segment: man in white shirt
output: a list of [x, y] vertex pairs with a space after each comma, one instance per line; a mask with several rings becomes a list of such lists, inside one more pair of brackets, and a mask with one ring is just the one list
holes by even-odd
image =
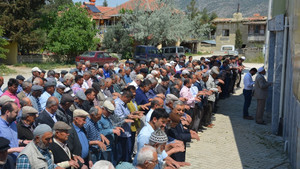
[[249, 120], [253, 120], [253, 117], [249, 115], [248, 109], [250, 106], [252, 98], [252, 94], [253, 86], [255, 82], [253, 81], [252, 76], [256, 74], [257, 73], [257, 69], [256, 68], [252, 68], [244, 77], [244, 85], [243, 94], [245, 99], [243, 109], [243, 118]]

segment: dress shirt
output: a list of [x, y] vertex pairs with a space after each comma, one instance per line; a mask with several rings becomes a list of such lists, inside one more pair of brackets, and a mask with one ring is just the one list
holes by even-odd
[[110, 78], [110, 74], [108, 69], [107, 72], [103, 67], [103, 74], [105, 77], [106, 78]]
[[152, 99], [156, 97], [156, 92], [152, 89], [150, 89], [146, 94], [146, 95], [148, 99]]
[[44, 109], [46, 108], [46, 103], [49, 97], [50, 99], [51, 96], [48, 92], [44, 91], [44, 93], [40, 96], [39, 100], [41, 105], [41, 108]]
[[[87, 134], [86, 136], [89, 141], [97, 141], [95, 140], [101, 141], [100, 133], [100, 129], [97, 122], [92, 121], [92, 119], [88, 117], [86, 119], [86, 124], [84, 124], [84, 127]], [[93, 148], [99, 149], [99, 146], [97, 145], [92, 145]]]
[[146, 116], [146, 122], [149, 123], [151, 118], [152, 112], [153, 114], [154, 109], [151, 108], [148, 112]]
[[82, 88], [87, 89], [89, 89], [91, 87], [91, 83], [92, 83], [90, 79], [86, 80], [84, 80], [82, 86]]
[[16, 94], [14, 94], [10, 93], [7, 89], [2, 95], [2, 96], [6, 95], [13, 99], [15, 99], [15, 103], [17, 103], [19, 109], [20, 107], [20, 103], [18, 98]]
[[59, 100], [60, 103], [61, 99], [62, 95], [56, 91], [55, 91], [53, 95], [55, 97]]
[[193, 97], [196, 97], [197, 93], [198, 95], [198, 90], [197, 85], [196, 87], [193, 83], [190, 89], [191, 93], [192, 93]]
[[77, 92], [81, 90], [82, 91], [83, 91], [82, 87], [77, 83], [76, 83], [72, 86], [72, 90], [75, 95], [76, 95]]
[[52, 119], [54, 122], [55, 124], [57, 122], [56, 115], [56, 113], [52, 114], [51, 113], [46, 110], [48, 109], [45, 109], [45, 110]]
[[85, 159], [88, 155], [89, 151], [89, 142], [83, 130], [78, 127], [72, 123], [80, 141], [82, 149], [81, 156], [81, 157]]
[[149, 101], [146, 95], [141, 89], [142, 88], [138, 88], [136, 91], [136, 94], [135, 99], [137, 103], [137, 105], [143, 105], [149, 103]]
[[253, 86], [255, 83], [252, 78], [252, 75], [248, 72], [244, 77], [244, 89], [247, 90], [253, 90]]
[[17, 94], [21, 92], [22, 90], [23, 92], [23, 89], [19, 83], [18, 88], [16, 94], [17, 92]]
[[189, 105], [190, 107], [194, 108], [195, 104], [195, 98], [190, 90], [191, 89], [185, 86], [183, 86], [180, 92], [180, 96], [185, 98], [188, 100], [184, 102], [186, 103], [185, 104]]
[[[11, 123], [9, 123], [1, 117], [0, 118], [0, 137], [3, 137], [9, 140], [10, 142], [9, 146], [12, 148], [17, 147], [19, 147], [19, 143], [17, 130], [17, 126], [15, 121]], [[15, 157], [17, 157], [18, 153], [14, 153]]]
[[113, 144], [114, 142], [114, 136], [113, 129], [115, 128], [112, 123], [110, 119], [103, 114], [102, 115], [101, 119], [97, 122], [100, 130], [101, 135], [102, 134], [109, 140], [111, 144], [110, 144], [108, 145], [107, 146], [106, 152], [107, 151], [112, 151], [112, 150], [111, 146], [114, 146], [112, 145], [110, 145]]
[[38, 110], [39, 114], [40, 113], [44, 110], [41, 108], [41, 105], [39, 99], [40, 98], [35, 98], [34, 96], [30, 95], [28, 96], [31, 101], [33, 107], [37, 110]]
[[126, 85], [132, 82], [132, 81], [129, 75], [125, 75], [124, 78]]
[[125, 103], [119, 98], [117, 98], [116, 100], [115, 98], [115, 102], [116, 108], [115, 106], [114, 116], [118, 117], [117, 123], [120, 125], [121, 123], [121, 126], [124, 130], [126, 132], [122, 132], [120, 136], [123, 137], [131, 137], [131, 127], [130, 129], [131, 123], [125, 123], [124, 120], [129, 114], [130, 116], [130, 111]]
[[0, 96], [4, 95], [3, 94], [3, 92], [1, 88], [0, 89]]

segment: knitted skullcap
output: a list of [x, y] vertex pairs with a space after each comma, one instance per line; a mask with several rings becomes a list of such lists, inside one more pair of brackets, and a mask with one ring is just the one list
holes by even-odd
[[151, 135], [149, 140], [155, 143], [157, 143], [162, 144], [167, 142], [168, 140], [168, 138], [164, 131], [160, 130], [162, 129], [157, 129], [159, 130], [154, 131]]
[[52, 132], [52, 131], [51, 127], [46, 124], [40, 124], [34, 129], [33, 133], [34, 137], [42, 135], [47, 132]]

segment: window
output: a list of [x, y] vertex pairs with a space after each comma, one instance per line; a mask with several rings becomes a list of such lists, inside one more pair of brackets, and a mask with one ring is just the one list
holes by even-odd
[[222, 32], [222, 36], [229, 36], [229, 29], [223, 29]]
[[138, 47], [136, 53], [140, 54], [144, 54], [145, 52], [145, 48], [143, 47]]
[[170, 53], [170, 49], [169, 48], [165, 48], [164, 51], [164, 53]]
[[180, 47], [178, 49], [178, 53], [184, 53], [184, 48]]
[[103, 53], [98, 53], [97, 58], [104, 58], [103, 55]]
[[176, 53], [176, 48], [170, 48], [170, 53]]
[[111, 56], [109, 54], [105, 53], [103, 53], [104, 57], [105, 58], [109, 58]]
[[149, 52], [147, 53], [152, 54], [156, 54], [156, 49], [149, 49]]
[[89, 51], [85, 52], [80, 56], [85, 57], [94, 57], [95, 56], [95, 52], [87, 52]]
[[259, 34], [260, 30], [260, 25], [255, 25], [254, 34]]
[[262, 25], [260, 27], [260, 35], [264, 35], [265, 33], [265, 27], [266, 26]]
[[248, 34], [251, 35], [255, 34], [254, 33], [254, 26], [253, 25], [249, 25], [249, 30]]

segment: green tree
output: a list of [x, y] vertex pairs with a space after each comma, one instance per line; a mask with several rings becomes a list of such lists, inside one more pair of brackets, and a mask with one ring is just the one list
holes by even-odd
[[196, 7], [196, 3], [197, 1], [196, 0], [192, 0], [188, 6], [187, 7], [187, 12], [189, 16], [189, 19], [192, 20], [197, 16], [201, 13], [200, 12], [198, 8]]
[[3, 30], [1, 26], [0, 29], [0, 58], [2, 59], [6, 59], [6, 57], [5, 53], [9, 52], [7, 51], [9, 50], [2, 47], [8, 44], [8, 42], [3, 36]]
[[237, 29], [235, 35], [236, 33], [235, 44], [235, 48], [237, 49], [241, 49], [243, 44], [242, 37], [242, 35], [240, 29], [239, 28]]
[[105, 7], [109, 6], [108, 5], [107, 1], [105, 0], [104, 0], [103, 5]]
[[70, 62], [81, 52], [94, 48], [94, 42], [93, 40], [96, 34], [94, 23], [88, 15], [87, 11], [83, 7], [82, 9], [78, 3], [74, 5], [69, 5], [67, 9], [63, 8], [59, 14], [55, 21], [54, 27], [50, 31], [48, 35], [49, 43], [48, 41], [47, 47], [50, 51], [54, 52], [60, 55], [67, 55]]
[[109, 50], [109, 52], [121, 53], [122, 54], [122, 58], [127, 59], [131, 57], [131, 55], [133, 48], [132, 49], [133, 43], [133, 39], [129, 34], [128, 30], [124, 28], [122, 24], [120, 23], [119, 23], [116, 25], [108, 28], [108, 29], [104, 36], [103, 42], [104, 48]]
[[45, 5], [45, 0], [15, 0], [13, 1], [0, 1], [0, 25], [2, 25], [4, 30], [4, 36], [8, 38], [18, 42], [19, 49], [22, 54], [37, 50], [43, 46], [45, 41], [45, 33], [40, 29], [38, 22], [40, 21], [41, 15], [40, 9]]

